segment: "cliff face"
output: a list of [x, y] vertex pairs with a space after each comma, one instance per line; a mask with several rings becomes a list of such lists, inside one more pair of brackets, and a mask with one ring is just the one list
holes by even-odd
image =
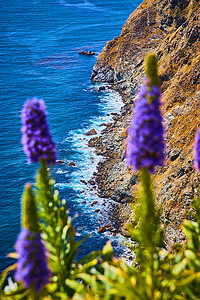
[[[199, 38], [199, 25], [198, 21], [199, 13], [199, 1], [197, 0], [145, 0], [130, 16], [123, 27], [121, 34], [111, 41], [107, 42], [101, 54], [98, 56], [97, 61], [93, 69], [92, 80], [96, 82], [118, 82], [125, 79], [134, 82], [139, 70], [141, 70], [144, 57], [149, 50], [155, 50], [158, 52], [163, 41], [167, 44], [171, 43], [171, 51], [168, 47], [162, 47], [162, 49], [166, 51], [165, 55], [174, 50], [178, 51], [184, 46], [188, 47], [188, 45], [194, 44]], [[173, 40], [175, 36], [177, 40], [181, 41], [180, 45], [175, 45]]]
[[155, 177], [156, 194], [159, 201], [163, 201], [163, 218], [166, 225], [169, 239], [178, 235], [180, 222], [185, 216], [185, 209], [190, 207], [191, 201], [197, 191], [197, 187], [200, 182], [198, 175], [193, 166], [193, 146], [195, 134], [200, 125], [200, 5], [199, 0], [145, 0], [130, 16], [123, 27], [121, 34], [105, 45], [102, 52], [98, 57], [92, 73], [92, 82], [109, 82], [122, 93], [124, 104], [122, 115], [114, 118], [113, 124], [109, 124], [100, 137], [90, 141], [90, 145], [94, 145], [109, 158], [99, 165], [99, 173], [97, 179], [101, 196], [108, 196], [122, 203], [126, 207], [136, 186], [137, 177], [126, 168], [124, 156], [125, 150], [126, 129], [128, 125], [137, 89], [143, 78], [143, 61], [147, 51], [154, 51], [158, 56], [159, 73], [161, 82], [163, 109], [166, 131], [167, 155], [166, 166], [157, 170]]

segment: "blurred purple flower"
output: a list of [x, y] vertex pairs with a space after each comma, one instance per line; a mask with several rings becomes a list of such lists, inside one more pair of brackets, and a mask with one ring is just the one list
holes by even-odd
[[21, 115], [22, 119], [22, 123], [23, 125], [21, 129], [22, 133], [22, 139], [21, 141], [23, 145], [23, 149], [28, 159], [28, 163], [37, 162], [42, 159], [45, 159], [48, 165], [50, 164], [54, 164], [56, 160], [57, 156], [55, 148], [55, 144], [52, 140], [48, 125], [46, 118], [45, 105], [43, 101], [36, 98], [31, 99], [33, 100], [28, 99], [24, 105], [22, 111]]
[[138, 170], [142, 168], [147, 168], [149, 172], [153, 173], [156, 166], [163, 166], [165, 159], [165, 146], [163, 134], [164, 132], [162, 123], [163, 119], [160, 110], [160, 93], [159, 88], [155, 86], [151, 86], [149, 91], [148, 85], [144, 85], [140, 88], [138, 96], [139, 97], [135, 104], [133, 117], [132, 118], [130, 127], [128, 129], [128, 137], [126, 155], [127, 162], [128, 166], [132, 166], [134, 171]]
[[47, 260], [46, 250], [41, 240], [40, 233], [36, 233], [30, 232], [27, 228], [23, 228], [19, 235], [15, 246], [18, 259], [15, 277], [16, 281], [22, 281], [26, 289], [30, 287], [30, 286], [34, 286], [35, 290], [39, 293], [42, 287], [50, 282], [51, 275], [51, 271], [48, 267]]
[[194, 165], [197, 170], [200, 171], [200, 128], [197, 133], [196, 132], [194, 147]]

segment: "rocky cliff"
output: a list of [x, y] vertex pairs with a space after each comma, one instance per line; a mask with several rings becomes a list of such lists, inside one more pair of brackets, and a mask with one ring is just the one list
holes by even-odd
[[130, 16], [123, 27], [121, 34], [111, 41], [107, 42], [94, 67], [91, 78], [93, 82], [108, 82], [123, 95], [124, 105], [120, 116], [113, 116], [113, 123], [109, 124], [100, 136], [90, 140], [89, 145], [94, 146], [108, 158], [99, 164], [96, 179], [99, 188], [99, 192], [102, 197], [109, 197], [121, 203], [119, 217], [123, 223], [127, 220], [124, 211], [129, 212], [129, 203], [134, 200], [133, 196], [137, 186], [137, 175], [132, 173], [126, 166], [125, 159], [125, 151], [126, 129], [128, 127], [137, 89], [143, 78], [143, 63], [146, 53], [150, 51], [157, 53], [163, 105], [162, 109], [165, 121], [167, 150], [167, 158], [165, 167], [157, 169], [154, 180], [156, 193], [158, 201], [163, 203], [163, 220], [166, 226], [167, 239], [175, 242], [181, 239], [181, 233], [179, 227], [182, 219], [186, 217], [185, 209], [190, 209], [191, 201], [197, 191], [200, 179], [193, 166], [193, 146], [195, 133], [200, 126], [200, 15], [200, 0], [145, 0]]

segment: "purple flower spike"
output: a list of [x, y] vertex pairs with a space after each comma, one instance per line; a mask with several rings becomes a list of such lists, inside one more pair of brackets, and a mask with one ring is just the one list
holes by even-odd
[[198, 131], [195, 138], [194, 149], [194, 165], [197, 170], [200, 171], [200, 130], [198, 130]]
[[57, 154], [56, 156], [55, 144], [52, 140], [48, 125], [46, 118], [45, 105], [43, 101], [36, 98], [31, 99], [33, 100], [28, 99], [26, 103], [24, 104], [21, 115], [22, 119], [22, 123], [23, 125], [21, 129], [22, 133], [22, 139], [21, 141], [23, 145], [23, 149], [28, 159], [28, 163], [35, 162], [35, 163], [42, 159], [45, 159], [48, 165], [56, 163]]
[[163, 166], [165, 159], [165, 145], [164, 141], [163, 132], [164, 132], [162, 123], [163, 119], [160, 110], [160, 93], [159, 88], [155, 86], [151, 86], [149, 91], [148, 85], [145, 85], [140, 88], [138, 96], [139, 97], [135, 104], [134, 112], [131, 123], [130, 127], [128, 129], [128, 137], [126, 154], [127, 164], [132, 167], [134, 171], [138, 170], [142, 168], [147, 168], [149, 172], [153, 173], [156, 166]]
[[19, 235], [15, 246], [18, 259], [15, 277], [16, 281], [22, 281], [26, 289], [30, 287], [30, 286], [34, 286], [38, 294], [43, 286], [50, 282], [51, 275], [51, 271], [48, 267], [47, 260], [46, 250], [41, 240], [40, 233], [36, 233], [30, 232], [27, 228], [23, 228]]

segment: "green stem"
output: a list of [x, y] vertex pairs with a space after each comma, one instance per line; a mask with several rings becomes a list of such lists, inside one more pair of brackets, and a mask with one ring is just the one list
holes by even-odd
[[35, 288], [32, 286], [31, 286], [29, 290], [30, 291], [29, 298], [31, 300], [39, 300], [40, 298], [40, 294], [36, 292]]
[[152, 190], [151, 185], [151, 179], [150, 174], [148, 170], [149, 169], [143, 168], [140, 172], [140, 180], [142, 187], [142, 194], [145, 205], [146, 203], [147, 211], [148, 215], [152, 215], [152, 214], [154, 211], [154, 203]]
[[[41, 166], [38, 172], [36, 183], [37, 190], [36, 192], [37, 196], [37, 200], [39, 211], [40, 223], [44, 222], [46, 226], [43, 229], [46, 233], [48, 237], [48, 241], [54, 249], [53, 254], [57, 258], [56, 263], [59, 270], [56, 274], [58, 278], [59, 288], [60, 291], [64, 291], [63, 287], [65, 286], [65, 275], [66, 277], [65, 267], [62, 263], [62, 251], [64, 251], [64, 244], [61, 237], [62, 228], [62, 224], [66, 221], [61, 215], [61, 205], [59, 196], [55, 197], [53, 186], [53, 179], [48, 171], [46, 162], [43, 158], [41, 161]], [[59, 245], [56, 244], [59, 239]], [[57, 231], [59, 227], [59, 232]]]
[[147, 262], [149, 269], [149, 274], [151, 278], [150, 291], [150, 299], [153, 300], [155, 295], [154, 294], [155, 290], [154, 261], [154, 256], [156, 253], [156, 246], [154, 242], [154, 235], [156, 235], [157, 234], [155, 225], [156, 219], [156, 213], [155, 202], [153, 193], [152, 188], [151, 177], [149, 172], [148, 169], [143, 169], [140, 171], [141, 193], [141, 212], [142, 216], [141, 221], [141, 227], [142, 233], [144, 236], [144, 245], [146, 250], [148, 250], [148, 257]]
[[[37, 180], [37, 184], [36, 185], [38, 189], [37, 194], [37, 201], [40, 208], [41, 206], [42, 211], [45, 211], [47, 215], [45, 220], [45, 215], [43, 214], [44, 219], [43, 220], [45, 223], [53, 227], [54, 225], [53, 218], [52, 220], [52, 215], [54, 207], [54, 201], [52, 193], [52, 188], [51, 179], [48, 172], [47, 168], [47, 164], [45, 160], [43, 158], [41, 161], [41, 166], [38, 172]], [[48, 204], [52, 203], [51, 206]], [[49, 220], [48, 221], [48, 222], [45, 221]]]
[[144, 246], [153, 246], [152, 242], [153, 234], [153, 224], [155, 217], [155, 212], [154, 199], [151, 186], [151, 178], [148, 169], [143, 168], [140, 172], [141, 192], [141, 209], [142, 215], [141, 224], [141, 228], [145, 235], [146, 245]]

